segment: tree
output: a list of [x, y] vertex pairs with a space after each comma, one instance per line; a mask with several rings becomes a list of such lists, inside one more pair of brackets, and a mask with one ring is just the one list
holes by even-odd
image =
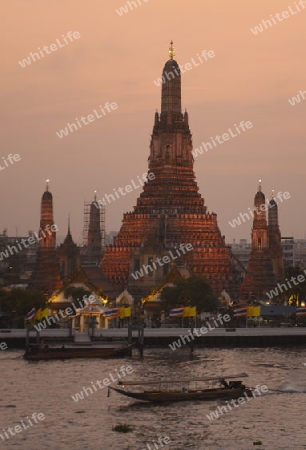
[[87, 299], [91, 293], [88, 289], [83, 288], [83, 287], [70, 286], [64, 290], [64, 295], [67, 300], [70, 296], [76, 304], [77, 299], [78, 300], [82, 301], [83, 297], [87, 296]]
[[291, 296], [291, 302], [294, 306], [298, 306], [298, 304], [306, 299], [306, 279], [304, 270], [297, 266], [289, 266], [285, 268], [285, 274], [283, 280], [278, 284], [285, 285], [285, 287], [282, 287], [283, 293], [278, 288], [278, 294], [272, 302], [279, 302], [283, 303], [284, 300], [288, 300]]
[[165, 287], [162, 291], [161, 296], [162, 306], [165, 310], [182, 306], [196, 306], [198, 312], [205, 311], [209, 312], [214, 311], [220, 308], [220, 304], [211, 287], [206, 279], [195, 276], [191, 277], [192, 278], [179, 280], [175, 287]]
[[0, 309], [4, 312], [14, 312], [18, 316], [24, 316], [33, 308], [43, 308], [46, 303], [46, 299], [44, 295], [40, 291], [19, 289], [16, 288], [9, 291], [2, 289], [0, 292], [0, 303], [1, 307]]

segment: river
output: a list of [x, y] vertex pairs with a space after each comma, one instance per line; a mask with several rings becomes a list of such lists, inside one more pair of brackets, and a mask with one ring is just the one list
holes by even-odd
[[[100, 359], [28, 362], [23, 360], [21, 351], [0, 351], [1, 384], [0, 415], [0, 449], [41, 450], [204, 450], [299, 450], [306, 449], [305, 415], [306, 385], [306, 349], [271, 349], [195, 349], [194, 357], [191, 361], [187, 350], [145, 349], [144, 360], [140, 360], [136, 352], [132, 358], [105, 360]], [[93, 388], [92, 384], [111, 376], [117, 380], [122, 366], [130, 366], [133, 372], [125, 378], [131, 380], [174, 377], [185, 378], [206, 377], [245, 372], [250, 376], [243, 381], [250, 387], [266, 385], [269, 391], [211, 420], [207, 417], [226, 402], [219, 401], [200, 402], [196, 401], [159, 405], [153, 405], [137, 402], [112, 392], [108, 398], [108, 389]], [[127, 423], [134, 431], [127, 433], [119, 433], [112, 430], [113, 425]], [[11, 436], [8, 427], [12, 429], [22, 421], [29, 426]], [[76, 402], [72, 397], [91, 385], [92, 391]], [[35, 421], [31, 418], [33, 413], [42, 413], [45, 419]]]

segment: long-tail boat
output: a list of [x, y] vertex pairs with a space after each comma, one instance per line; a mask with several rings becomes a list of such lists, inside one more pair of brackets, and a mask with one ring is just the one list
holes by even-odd
[[[108, 388], [122, 395], [143, 401], [152, 402], [167, 402], [193, 400], [213, 400], [221, 398], [224, 399], [235, 399], [251, 393], [251, 390], [244, 385], [239, 379], [249, 376], [242, 372], [242, 374], [215, 377], [186, 379], [162, 380], [142, 381], [119, 381], [116, 387], [112, 386], [108, 386]], [[207, 382], [220, 383], [219, 387], [210, 388], [201, 386], [202, 383], [209, 383]], [[133, 392], [130, 387], [138, 389]], [[225, 380], [233, 380], [228, 382]]]

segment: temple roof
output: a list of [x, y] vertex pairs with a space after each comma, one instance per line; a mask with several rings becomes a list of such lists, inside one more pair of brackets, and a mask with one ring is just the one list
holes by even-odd
[[115, 300], [119, 293], [110, 283], [106, 278], [103, 273], [100, 267], [78, 267], [60, 292], [54, 297], [50, 299], [52, 303], [66, 303], [70, 301], [64, 296], [64, 290], [71, 286], [87, 288], [90, 292], [98, 298], [101, 297], [107, 298], [111, 300]]
[[61, 243], [61, 247], [75, 247], [76, 245], [76, 244], [73, 240], [72, 236], [70, 232], [70, 229], [69, 229], [67, 234], [62, 244]]
[[161, 284], [148, 295], [144, 300], [144, 302], [161, 302], [160, 296], [162, 291], [165, 287], [174, 287], [177, 282], [182, 279], [188, 279], [193, 275], [190, 269], [186, 266], [178, 266], [173, 262], [171, 269], [164, 279]]
[[99, 266], [92, 266], [88, 267], [83, 267], [82, 269], [85, 274], [87, 279], [89, 282], [100, 290], [102, 290], [103, 294], [104, 294], [110, 298], [108, 299], [115, 299], [118, 295], [119, 293], [114, 287], [107, 279], [104, 274], [102, 270]]

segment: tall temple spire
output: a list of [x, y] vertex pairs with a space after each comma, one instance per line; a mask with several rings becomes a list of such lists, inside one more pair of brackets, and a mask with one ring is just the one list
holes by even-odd
[[29, 282], [30, 287], [40, 290], [50, 296], [56, 290], [61, 288], [62, 284], [60, 280], [60, 272], [58, 263], [56, 257], [56, 233], [57, 227], [54, 223], [53, 218], [53, 198], [52, 194], [49, 190], [49, 180], [47, 180], [46, 189], [42, 196], [41, 203], [41, 209], [40, 228], [38, 234], [39, 245], [37, 254], [37, 258], [35, 270], [33, 271], [30, 283]]
[[163, 82], [162, 87], [161, 121], [162, 120], [168, 121], [168, 123], [179, 119], [182, 113], [181, 108], [181, 74], [179, 66], [177, 62], [173, 59], [174, 53], [173, 44], [171, 40], [169, 55], [170, 59], [166, 63], [163, 70], [162, 77]]
[[251, 302], [266, 299], [265, 293], [270, 291], [274, 287], [276, 283], [272, 260], [270, 256], [268, 228], [266, 216], [266, 208], [267, 210], [265, 196], [261, 189], [261, 180], [259, 180], [258, 190], [254, 199], [254, 215], [252, 231], [252, 250], [249, 258], [246, 275], [240, 288], [240, 299], [245, 301], [247, 300]]
[[44, 247], [55, 248], [56, 242], [56, 232], [54, 231], [46, 233], [45, 234], [44, 230], [49, 229], [54, 225], [53, 216], [53, 198], [52, 193], [48, 190], [49, 186], [47, 184], [46, 190], [43, 194], [41, 201], [41, 212], [40, 227], [39, 234], [41, 238], [39, 241], [39, 246]]
[[97, 208], [96, 203], [96, 192], [95, 190], [94, 200], [90, 206], [89, 224], [88, 231], [88, 254], [96, 263], [100, 263], [101, 258], [102, 254], [102, 238], [101, 225], [100, 208]]
[[254, 200], [254, 216], [252, 234], [252, 241], [253, 247], [260, 249], [268, 249], [268, 234], [267, 230], [266, 207], [266, 201], [265, 196], [261, 189], [261, 180], [259, 180], [258, 192], [256, 194]]
[[158, 286], [171, 266], [166, 264], [146, 273], [139, 281], [133, 272], [143, 266], [147, 267], [156, 257], [160, 258], [179, 248], [185, 243], [190, 243], [194, 250], [185, 253], [177, 263], [188, 265], [193, 274], [204, 277], [211, 283], [213, 289], [218, 295], [224, 288], [231, 294], [237, 294], [237, 279], [240, 278], [231, 254], [230, 248], [226, 245], [217, 223], [216, 213], [208, 213], [197, 184], [193, 166], [194, 160], [192, 153], [192, 136], [188, 123], [188, 113], [181, 110], [181, 75], [178, 63], [173, 59], [174, 55], [173, 43], [171, 41], [169, 53], [170, 58], [164, 65], [161, 104], [161, 114], [155, 113], [150, 145], [148, 179], [145, 183], [132, 212], [128, 212], [124, 214], [121, 228], [113, 244], [107, 247], [101, 264], [103, 271], [111, 283], [123, 289], [127, 286], [132, 295], [147, 295], [150, 289]]
[[70, 212], [68, 215], [68, 233], [66, 234], [71, 235], [70, 226]]
[[[182, 113], [181, 102], [181, 75], [178, 63], [173, 59], [169, 59], [165, 64], [162, 75], [163, 79], [161, 101], [161, 114], [155, 113], [153, 131], [151, 138], [149, 162], [150, 161], [149, 169], [155, 173], [157, 167], [164, 167], [165, 165], [176, 167], [182, 164], [187, 164], [193, 171], [192, 138], [188, 122], [188, 112]], [[172, 43], [168, 54], [173, 58], [174, 52]]]

